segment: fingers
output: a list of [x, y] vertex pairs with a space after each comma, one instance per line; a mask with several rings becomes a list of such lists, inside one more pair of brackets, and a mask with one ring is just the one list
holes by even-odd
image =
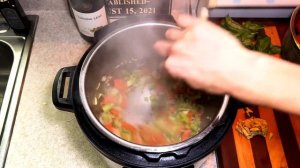
[[[184, 80], [192, 87], [196, 89], [200, 89], [201, 87], [200, 83], [199, 83], [194, 79], [201, 79], [201, 75], [199, 78], [199, 75], [192, 74], [197, 72], [191, 72], [190, 73], [191, 69], [185, 67], [191, 66], [190, 65], [186, 60], [180, 59], [181, 58], [174, 55], [173, 55], [169, 57], [168, 58], [165, 63], [165, 67], [171, 76]], [[196, 78], [194, 77], [197, 76]]]
[[180, 27], [185, 28], [189, 27], [193, 25], [199, 21], [196, 17], [193, 17], [189, 15], [185, 14], [181, 14], [174, 17], [174, 18], [176, 22]]
[[175, 29], [170, 29], [166, 31], [165, 35], [168, 40], [170, 40], [174, 41], [179, 39], [183, 36], [183, 32], [181, 30]]
[[223, 94], [225, 93], [224, 89], [220, 89], [220, 88], [214, 85], [210, 78], [210, 76], [206, 76], [206, 74], [199, 71], [194, 68], [186, 68], [191, 65], [190, 64], [190, 63], [186, 61], [175, 55], [169, 56], [165, 63], [165, 67], [169, 74], [175, 78], [178, 78], [183, 80], [187, 82], [192, 88], [197, 89], [204, 90], [210, 93], [217, 94]]
[[200, 11], [200, 20], [205, 21], [208, 19], [209, 13], [207, 8], [203, 7], [202, 7]]
[[161, 41], [157, 41], [154, 45], [154, 49], [158, 52], [158, 54], [163, 56], [167, 56], [169, 55], [172, 44], [171, 42], [162, 40]]
[[165, 62], [165, 67], [167, 71], [168, 71], [171, 76], [182, 79], [183, 78], [182, 76], [182, 72], [184, 72], [184, 68], [183, 70], [182, 67], [178, 58], [175, 57], [177, 56], [170, 56]]

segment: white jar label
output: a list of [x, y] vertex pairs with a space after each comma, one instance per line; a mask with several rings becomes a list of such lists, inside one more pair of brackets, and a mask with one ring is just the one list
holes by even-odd
[[94, 37], [94, 35], [95, 31], [108, 24], [107, 19], [105, 8], [106, 7], [102, 7], [102, 8], [95, 12], [91, 13], [82, 13], [77, 11], [73, 9], [74, 16], [78, 26], [80, 32], [85, 35], [90, 37]]

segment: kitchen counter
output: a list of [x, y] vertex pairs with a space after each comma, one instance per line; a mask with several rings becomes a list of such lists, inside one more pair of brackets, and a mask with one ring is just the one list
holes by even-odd
[[[30, 3], [24, 6], [31, 8], [25, 12], [28, 14], [34, 14], [39, 15], [39, 21], [35, 38], [25, 79], [14, 128], [5, 167], [9, 168], [28, 167], [32, 168], [34, 167], [53, 168], [75, 167], [104, 168], [109, 167], [104, 158], [89, 142], [81, 130], [77, 122], [73, 113], [65, 112], [56, 109], [52, 102], [52, 86], [54, 78], [58, 70], [63, 67], [76, 65], [85, 51], [90, 45], [81, 38], [68, 12], [65, 8], [51, 9], [47, 9], [33, 11], [34, 4]], [[216, 160], [214, 152], [198, 167], [216, 167]]]

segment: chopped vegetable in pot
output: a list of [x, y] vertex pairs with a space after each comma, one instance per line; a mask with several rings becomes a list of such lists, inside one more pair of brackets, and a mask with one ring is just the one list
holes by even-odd
[[[163, 75], [155, 73], [149, 73], [145, 70], [138, 70], [131, 73], [126, 73], [103, 80], [101, 81], [107, 85], [101, 85], [102, 95], [99, 101], [101, 114], [100, 112], [99, 120], [107, 130], [125, 140], [133, 143], [152, 146], [160, 146], [174, 144], [187, 140], [200, 132], [203, 128], [201, 121], [202, 117], [203, 107], [198, 103], [201, 96], [198, 91], [193, 90], [181, 81], [176, 81], [165, 74]], [[142, 98], [142, 100], [150, 104], [152, 113], [153, 115], [149, 121], [139, 124], [131, 123], [125, 119], [126, 112], [129, 108], [129, 95], [137, 89], [142, 87], [145, 88], [149, 88], [149, 95]], [[141, 112], [135, 109], [134, 114]]]

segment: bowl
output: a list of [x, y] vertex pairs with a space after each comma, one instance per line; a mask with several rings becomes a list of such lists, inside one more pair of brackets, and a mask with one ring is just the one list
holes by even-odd
[[300, 64], [300, 43], [299, 39], [297, 42], [297, 35], [300, 35], [300, 30], [298, 33], [296, 30], [296, 23], [299, 23], [300, 25], [300, 5], [296, 7], [293, 12], [290, 21], [290, 26], [285, 35], [283, 40], [282, 53], [282, 58], [288, 61], [295, 63]]

